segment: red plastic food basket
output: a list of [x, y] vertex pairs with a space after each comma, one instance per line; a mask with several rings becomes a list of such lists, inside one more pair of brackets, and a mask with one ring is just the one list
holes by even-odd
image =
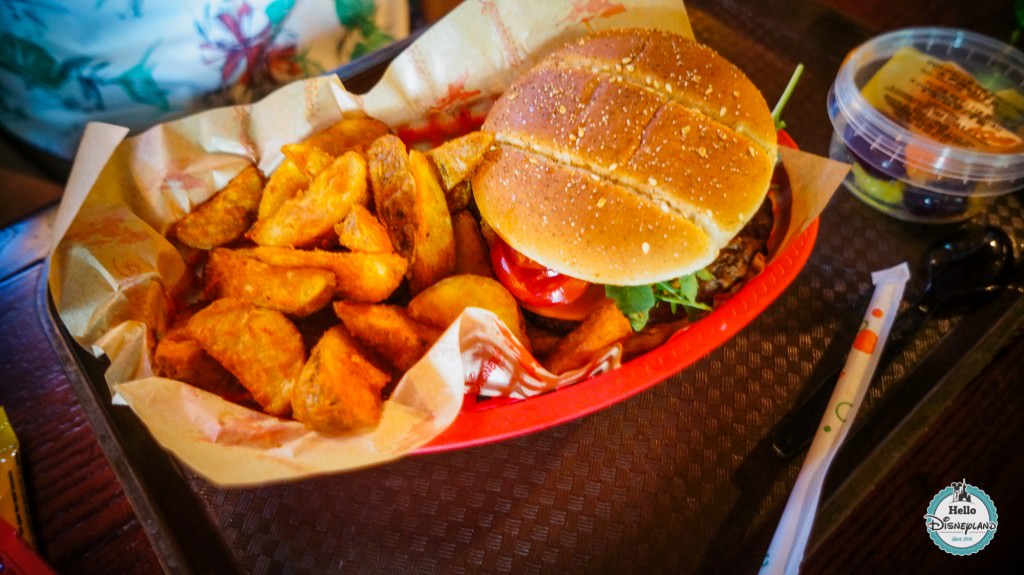
[[[729, 339], [756, 317], [784, 291], [800, 272], [812, 251], [818, 230], [817, 219], [783, 251], [776, 256], [763, 271], [712, 313], [672, 336], [667, 342], [612, 371], [593, 378], [537, 397], [504, 403], [489, 409], [463, 410], [450, 427], [428, 444], [418, 449], [415, 453], [431, 453], [490, 443], [546, 429], [598, 411], [651, 387], [690, 365]], [[798, 148], [787, 133], [779, 131], [779, 145]]]

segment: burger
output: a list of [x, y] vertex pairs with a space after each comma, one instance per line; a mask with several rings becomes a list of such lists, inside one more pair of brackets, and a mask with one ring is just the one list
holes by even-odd
[[756, 270], [771, 228], [771, 206], [766, 200], [776, 159], [776, 131], [772, 115], [760, 91], [737, 67], [707, 46], [674, 34], [651, 30], [614, 30], [594, 34], [556, 50], [518, 80], [495, 102], [482, 127], [496, 139], [472, 178], [473, 196], [481, 217], [497, 235], [490, 251], [497, 276], [529, 312], [542, 316], [578, 321], [601, 300], [612, 297], [638, 330], [658, 313], [659, 300], [671, 308], [710, 309], [716, 290], [733, 290]]

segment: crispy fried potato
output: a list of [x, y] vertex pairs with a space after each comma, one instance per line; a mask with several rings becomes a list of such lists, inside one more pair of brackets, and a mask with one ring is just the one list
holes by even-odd
[[406, 152], [405, 145], [397, 137], [389, 135], [376, 139], [367, 152], [367, 156], [372, 190], [378, 216], [384, 224], [395, 249], [409, 260], [410, 289], [415, 293], [438, 280], [451, 274], [454, 269], [454, 239], [450, 216], [444, 196], [429, 161], [418, 151]]
[[250, 239], [261, 245], [303, 247], [315, 244], [328, 234], [333, 233], [333, 227], [345, 217], [353, 205], [366, 203], [369, 199], [366, 182], [366, 162], [358, 152], [349, 152], [339, 157], [313, 180], [308, 189], [285, 201], [276, 212], [266, 219], [258, 220], [249, 233]]
[[339, 434], [375, 425], [381, 417], [381, 391], [390, 380], [390, 375], [376, 367], [366, 356], [350, 335], [339, 325], [328, 329], [313, 348], [292, 391], [292, 408], [294, 418], [316, 431], [327, 434]]
[[340, 245], [353, 251], [369, 253], [393, 253], [394, 249], [384, 226], [378, 218], [362, 205], [355, 205], [342, 222], [335, 226], [335, 231], [338, 235]]
[[339, 297], [354, 301], [371, 303], [381, 301], [389, 297], [401, 283], [407, 268], [406, 260], [397, 254], [346, 252], [335, 252], [319, 250], [296, 250], [287, 248], [263, 246], [237, 250], [272, 265], [291, 267], [312, 267], [330, 270], [336, 275], [335, 292]]
[[414, 320], [410, 318], [413, 327], [422, 339], [428, 342], [428, 347], [433, 345], [440, 337], [443, 333], [444, 329]]
[[405, 309], [398, 306], [379, 304], [359, 304], [336, 300], [333, 305], [336, 314], [355, 338], [371, 349], [401, 372], [408, 370], [422, 357], [441, 333], [438, 329], [423, 325], [409, 317]]
[[257, 215], [257, 221], [268, 219], [288, 200], [294, 197], [309, 186], [310, 178], [293, 161], [286, 157], [277, 168], [270, 174], [260, 200]]
[[557, 374], [581, 367], [598, 356], [611, 346], [622, 341], [633, 333], [630, 323], [612, 300], [605, 300], [599, 307], [561, 341], [542, 362], [550, 372]]
[[388, 135], [376, 139], [367, 151], [367, 162], [372, 194], [377, 213], [381, 220], [396, 251], [407, 259], [411, 259], [413, 255], [415, 219], [414, 214], [416, 199], [416, 184], [409, 166], [409, 159], [404, 143], [396, 136]]
[[413, 257], [410, 263], [410, 288], [412, 293], [416, 293], [453, 273], [455, 265], [455, 247], [451, 218], [443, 192], [434, 173], [434, 168], [423, 154], [412, 149], [409, 154], [409, 162], [412, 174], [416, 184], [416, 202], [414, 208], [414, 244]]
[[453, 230], [455, 245], [455, 274], [472, 274], [490, 277], [494, 276], [488, 248], [475, 217], [468, 212], [462, 211], [452, 215]]
[[490, 132], [476, 131], [446, 142], [427, 153], [429, 157], [437, 168], [444, 190], [448, 192], [467, 179], [476, 169], [486, 152], [494, 142], [494, 134]]
[[174, 235], [183, 243], [193, 248], [208, 249], [228, 243], [242, 237], [252, 224], [256, 216], [261, 197], [263, 185], [262, 177], [257, 167], [249, 166], [236, 175], [225, 187], [181, 219], [173, 228]]
[[553, 351], [559, 342], [563, 339], [562, 335], [528, 323], [526, 327], [526, 331], [530, 342], [533, 355], [538, 358], [545, 357]]
[[243, 403], [251, 399], [251, 395], [237, 380], [234, 376], [204, 351], [200, 344], [189, 336], [184, 323], [171, 329], [157, 344], [154, 354], [154, 368], [157, 375], [184, 382], [232, 401]]
[[468, 209], [473, 200], [470, 180], [466, 180], [445, 191], [445, 198], [450, 213], [454, 214]]
[[476, 275], [455, 275], [444, 279], [430, 286], [418, 294], [409, 302], [408, 313], [411, 318], [441, 329], [447, 328], [466, 307], [479, 307], [492, 312], [499, 317], [524, 346], [529, 348], [530, 342], [526, 335], [525, 324], [521, 311], [515, 299], [501, 283], [493, 279]]
[[307, 142], [301, 142], [294, 144], [287, 144], [281, 148], [282, 154], [304, 173], [305, 176], [311, 180], [325, 170], [333, 163], [336, 157]]
[[316, 147], [333, 156], [339, 156], [350, 150], [364, 152], [374, 140], [390, 132], [390, 128], [379, 120], [363, 115], [351, 115], [340, 120], [326, 129], [317, 133], [306, 139], [304, 143]]
[[672, 322], [649, 324], [640, 332], [633, 334], [622, 342], [623, 346], [623, 359], [628, 360], [647, 352], [661, 345], [675, 333], [690, 323], [690, 319], [684, 318]]
[[334, 158], [350, 150], [364, 151], [373, 140], [389, 131], [386, 125], [374, 119], [360, 116], [344, 119], [300, 143], [283, 146], [282, 149], [285, 159], [269, 178], [261, 200], [258, 215], [258, 220], [265, 220], [275, 213], [286, 200], [296, 196], [299, 192], [308, 188], [315, 177], [330, 165]]
[[240, 252], [223, 248], [217, 248], [211, 252], [204, 271], [204, 295], [211, 300], [226, 297], [242, 299], [260, 307], [277, 310], [298, 317], [308, 316], [327, 305], [335, 293], [336, 275], [331, 271], [315, 267], [293, 267], [272, 265]]
[[485, 220], [480, 220], [480, 232], [489, 248], [498, 237], [497, 234], [490, 225], [489, 226]]
[[281, 312], [260, 308], [242, 300], [224, 297], [196, 313], [187, 323], [188, 334], [198, 342], [206, 352], [234, 375], [268, 414], [284, 417], [289, 415], [291, 410], [291, 391], [300, 374], [305, 358], [305, 349], [302, 338], [296, 327]]

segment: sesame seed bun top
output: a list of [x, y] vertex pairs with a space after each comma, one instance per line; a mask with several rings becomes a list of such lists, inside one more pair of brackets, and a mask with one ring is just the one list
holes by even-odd
[[496, 134], [495, 144], [473, 177], [473, 192], [482, 216], [504, 240], [523, 255], [566, 275], [602, 284], [639, 285], [672, 279], [704, 268], [757, 211], [768, 190], [776, 155], [776, 133], [770, 112], [758, 88], [736, 67], [707, 46], [676, 35], [652, 30], [615, 30], [589, 36], [556, 51], [523, 76], [496, 102], [482, 128]]

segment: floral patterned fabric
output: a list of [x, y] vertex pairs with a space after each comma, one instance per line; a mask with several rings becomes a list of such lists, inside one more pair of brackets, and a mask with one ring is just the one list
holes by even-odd
[[290, 81], [325, 72], [408, 34], [409, 12], [406, 0], [0, 0], [0, 123], [8, 131], [46, 151], [65, 158], [73, 156], [86, 122], [103, 121], [138, 129], [201, 109], [249, 102]]

